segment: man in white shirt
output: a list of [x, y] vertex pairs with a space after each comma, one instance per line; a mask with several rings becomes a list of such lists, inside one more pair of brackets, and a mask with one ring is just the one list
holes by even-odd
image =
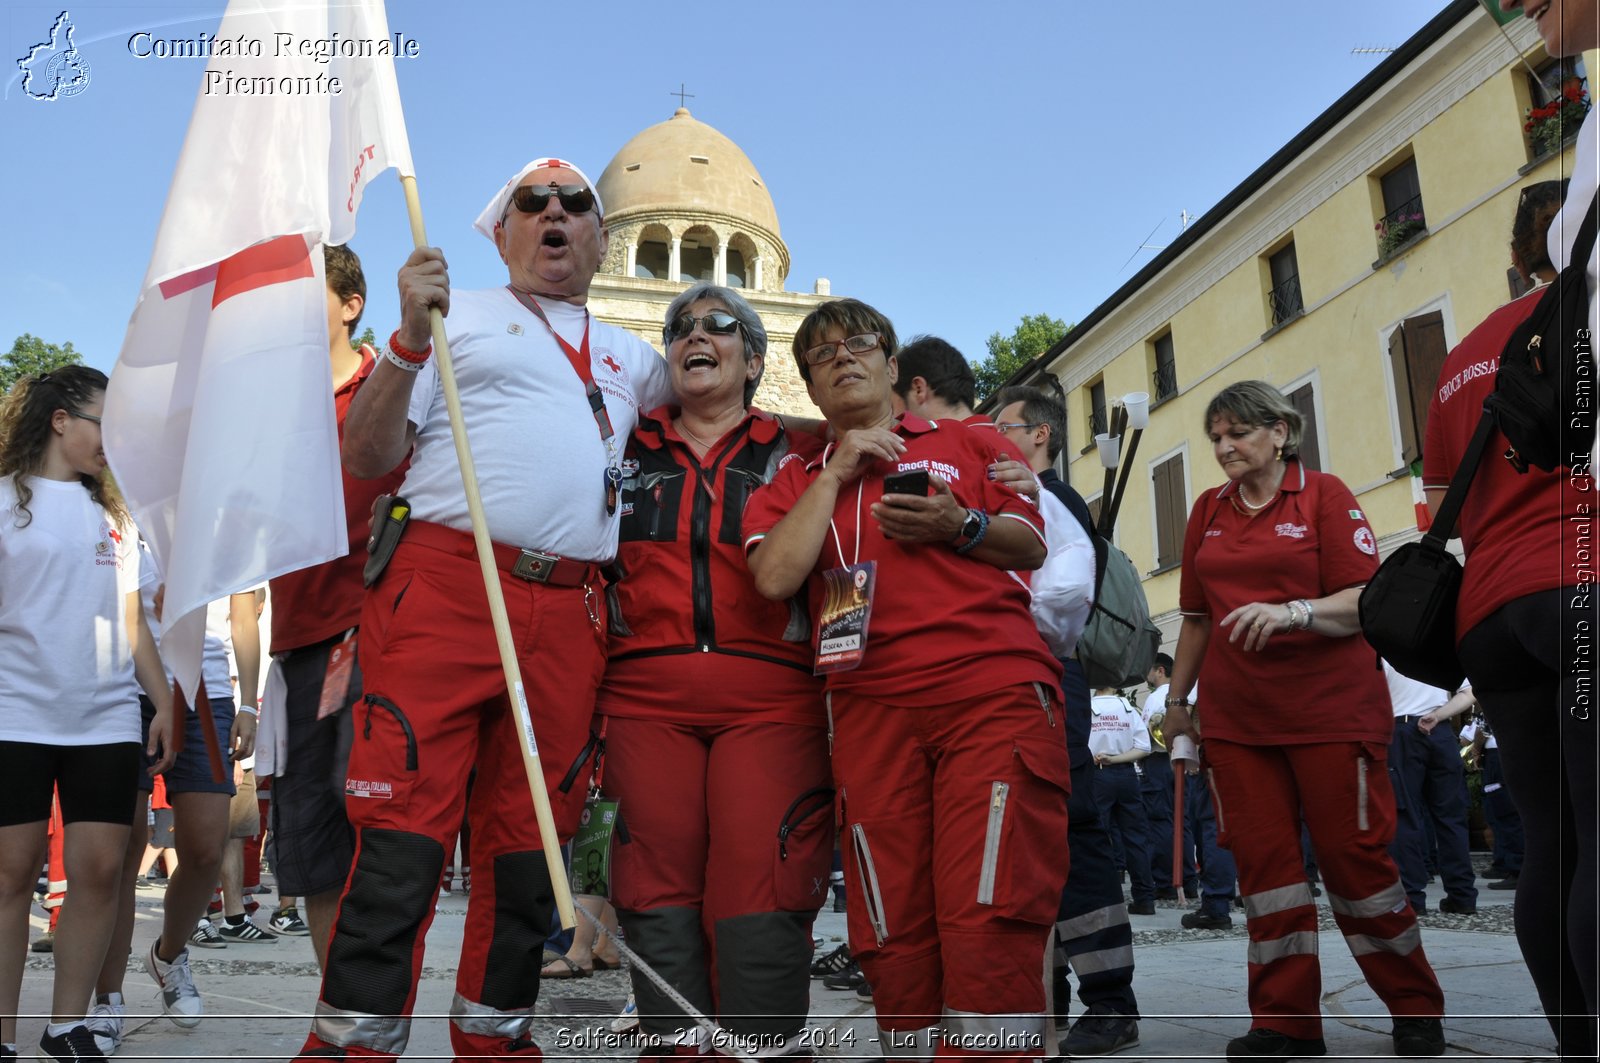
[[1427, 854], [1426, 819], [1431, 818], [1437, 846], [1437, 867], [1446, 895], [1437, 906], [1442, 913], [1475, 914], [1477, 894], [1468, 843], [1465, 779], [1452, 726], [1438, 727], [1438, 721], [1459, 715], [1475, 703], [1469, 688], [1454, 695], [1403, 676], [1384, 661], [1395, 721], [1388, 761], [1396, 777], [1397, 823], [1390, 851], [1400, 871], [1401, 881], [1417, 913], [1426, 910]]
[[1097, 769], [1094, 784], [1097, 803], [1113, 830], [1113, 837], [1119, 841], [1130, 880], [1132, 899], [1128, 906], [1129, 914], [1154, 915], [1154, 889], [1146, 837], [1147, 830], [1143, 802], [1140, 794], [1137, 762], [1148, 756], [1152, 745], [1141, 716], [1125, 698], [1110, 688], [1097, 690], [1090, 706], [1094, 715], [1088, 744]]
[[446, 845], [462, 824], [467, 773], [476, 765], [471, 817], [475, 874], [451, 1014], [451, 1043], [459, 1057], [540, 1055], [531, 1036], [543, 942], [552, 921], [553, 895], [484, 594], [440, 380], [431, 365], [430, 308], [443, 313], [489, 531], [558, 834], [572, 836], [586, 795], [560, 791], [561, 778], [586, 754], [595, 693], [605, 665], [605, 599], [598, 570], [616, 554], [622, 451], [639, 411], [672, 398], [665, 363], [642, 339], [593, 319], [586, 306], [590, 284], [608, 245], [601, 203], [589, 179], [571, 162], [547, 157], [532, 161], [496, 192], [475, 223], [507, 266], [507, 287], [453, 293], [441, 250], [414, 251], [399, 274], [402, 320], [347, 415], [342, 453], [346, 469], [358, 477], [381, 476], [412, 454], [403, 487], [411, 519], [387, 567], [368, 592], [358, 637], [365, 692], [344, 790], [357, 841], [355, 861], [330, 941], [320, 1001], [303, 1057], [403, 1055]]

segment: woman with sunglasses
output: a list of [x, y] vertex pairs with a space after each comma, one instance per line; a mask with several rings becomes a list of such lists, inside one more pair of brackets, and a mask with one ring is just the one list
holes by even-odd
[[[821, 441], [750, 405], [763, 369], [768, 337], [759, 318], [743, 298], [729, 289], [699, 283], [678, 296], [668, 310], [664, 332], [668, 366], [679, 403], [642, 415], [624, 458], [619, 580], [608, 587], [609, 662], [596, 707], [606, 747], [606, 795], [618, 799], [628, 842], [614, 848], [613, 896], [630, 945], [698, 1009], [718, 1020], [746, 1052], [776, 1047], [796, 1037], [808, 1015], [810, 926], [826, 893], [833, 838], [820, 684], [811, 673], [810, 622], [803, 597], [772, 603], [758, 594], [743, 560], [739, 532], [746, 499], [786, 462], [819, 454]], [[660, 1055], [702, 1053], [701, 1032], [636, 971], [633, 980], [643, 1031], [665, 1042]]]
[[99, 422], [107, 376], [95, 369], [71, 366], [18, 381], [0, 405], [0, 662], [0, 776], [7, 788], [0, 821], [0, 1058], [17, 1058], [17, 1014], [33, 888], [43, 859], [53, 789], [58, 794], [65, 827], [66, 868], [71, 884], [55, 940], [52, 1015], [38, 1045], [40, 1059], [103, 1058], [83, 1016], [109, 945], [119, 909], [118, 881], [136, 807], [140, 761], [140, 713], [135, 677], [157, 707], [149, 744], [158, 772], [171, 764], [172, 700], [138, 597], [141, 570], [133, 524], [107, 476]]

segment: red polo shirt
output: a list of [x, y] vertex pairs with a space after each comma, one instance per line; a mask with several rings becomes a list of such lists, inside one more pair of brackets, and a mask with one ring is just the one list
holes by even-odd
[[1191, 511], [1184, 545], [1179, 606], [1184, 615], [1209, 617], [1213, 626], [1200, 674], [1202, 727], [1207, 736], [1252, 745], [1297, 744], [1339, 741], [1389, 741], [1393, 724], [1387, 684], [1374, 651], [1359, 634], [1335, 639], [1308, 631], [1279, 633], [1263, 651], [1246, 652], [1219, 623], [1234, 609], [1253, 602], [1282, 603], [1297, 599], [1317, 599], [1369, 581], [1377, 567], [1377, 540], [1349, 489], [1336, 477], [1305, 469], [1298, 461], [1289, 462], [1279, 494], [1258, 514], [1247, 518], [1232, 502], [1238, 486], [1231, 481], [1203, 493]]
[[608, 588], [610, 632], [608, 665], [596, 707], [606, 715], [696, 724], [779, 722], [823, 726], [821, 683], [812, 673], [811, 621], [804, 592], [791, 601], [771, 602], [757, 593], [741, 547], [741, 517], [751, 492], [770, 479], [782, 461], [819, 456], [823, 443], [813, 434], [787, 433], [771, 415], [755, 410], [700, 461], [674, 428], [671, 409], [662, 408], [641, 418], [625, 455], [618, 560], [624, 575]]
[[[270, 653], [278, 654], [326, 640], [358, 626], [364, 594], [362, 574], [367, 557], [366, 546], [374, 501], [378, 496], [399, 490], [408, 461], [376, 480], [360, 480], [343, 471], [343, 488], [350, 548], [345, 556], [272, 579], [269, 584], [273, 604]], [[335, 390], [334, 397], [338, 433], [341, 445], [345, 420], [354, 396], [375, 367], [375, 352], [368, 346], [361, 347], [362, 363], [354, 375]]]
[[[1520, 475], [1501, 456], [1510, 445], [1497, 428], [1491, 434], [1461, 510], [1457, 528], [1467, 555], [1457, 611], [1457, 639], [1505, 604], [1523, 596], [1594, 579], [1595, 564], [1573, 564], [1594, 519], [1595, 492], [1590, 476], [1532, 469]], [[1543, 293], [1541, 289], [1498, 309], [1462, 340], [1448, 355], [1429, 405], [1423, 461], [1423, 487], [1446, 490], [1481, 417], [1484, 399], [1494, 390], [1500, 356], [1512, 332], [1530, 315]]]
[[[1043, 541], [1043, 517], [1015, 492], [988, 479], [987, 467], [998, 458], [997, 435], [949, 421], [931, 423], [906, 414], [894, 428], [908, 446], [896, 462], [874, 462], [855, 483], [841, 490], [811, 584], [816, 589], [823, 571], [860, 561], [876, 561], [876, 584], [865, 655], [857, 668], [827, 675], [828, 689], [842, 689], [892, 705], [947, 704], [1015, 684], [1037, 681], [1054, 685], [1060, 669], [1040, 639], [1030, 614], [1028, 589], [1017, 576], [937, 543], [907, 543], [886, 539], [871, 516], [869, 506], [882, 495], [885, 474], [923, 468], [946, 479], [961, 506], [988, 511], [992, 521], [1020, 520]], [[744, 516], [745, 550], [754, 550], [819, 475], [830, 450], [813, 462], [788, 462], [769, 485], [753, 496]]]

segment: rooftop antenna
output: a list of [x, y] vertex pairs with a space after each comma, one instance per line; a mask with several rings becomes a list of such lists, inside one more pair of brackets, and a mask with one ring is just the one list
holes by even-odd
[[1356, 47], [1351, 49], [1350, 55], [1383, 55], [1390, 54], [1396, 51], [1396, 48], [1392, 46], [1368, 46], [1366, 47]]
[[669, 91], [668, 95], [675, 95], [679, 97], [680, 101], [680, 109], [686, 109], [685, 100], [688, 98], [695, 98], [695, 94], [688, 94], [684, 83], [680, 81], [680, 89], [676, 91]]

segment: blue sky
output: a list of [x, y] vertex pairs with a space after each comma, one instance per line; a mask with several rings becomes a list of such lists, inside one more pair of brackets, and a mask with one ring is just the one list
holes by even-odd
[[[1398, 45], [1443, 8], [1446, 0], [1339, 3], [1263, 0], [1217, 5], [1175, 0], [1142, 3], [814, 1], [590, 4], [430, 3], [390, 0], [390, 27], [419, 41], [420, 56], [396, 64], [430, 239], [446, 251], [457, 287], [503, 284], [503, 266], [470, 222], [495, 188], [533, 155], [571, 156], [595, 178], [632, 134], [671, 115], [679, 82], [687, 83], [690, 110], [743, 147], [770, 187], [793, 262], [787, 288], [807, 292], [817, 277], [888, 312], [901, 334], [939, 333], [977, 359], [990, 332], [1009, 332], [1024, 314], [1044, 312], [1071, 322], [1085, 315], [1152, 255], [1139, 244], [1165, 245], [1180, 231], [1179, 211], [1201, 214], [1380, 61], [1352, 48]], [[91, 84], [75, 97], [40, 103], [21, 93], [15, 60], [47, 34], [62, 5], [7, 0], [0, 126], [8, 164], [0, 172], [8, 253], [0, 270], [0, 344], [24, 332], [75, 345], [92, 365], [111, 368], [138, 293], [205, 63], [200, 59], [135, 59], [126, 42], [139, 29], [170, 37], [215, 31], [224, 2], [71, 4], [77, 47], [90, 64]], [[394, 272], [411, 246], [397, 181], [391, 172], [368, 188], [353, 245], [364, 259], [370, 290], [366, 323], [385, 335], [395, 324]]]

